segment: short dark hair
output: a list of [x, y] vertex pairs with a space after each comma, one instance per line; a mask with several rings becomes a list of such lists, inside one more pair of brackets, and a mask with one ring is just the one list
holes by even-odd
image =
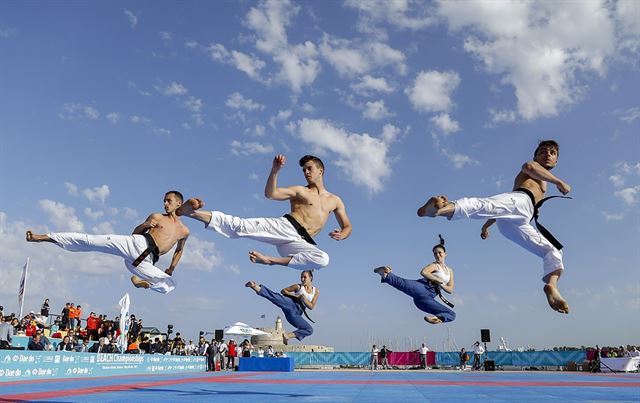
[[307, 273], [310, 277], [312, 281], [313, 279], [313, 270], [304, 270], [303, 272], [302, 270], [301, 276], [302, 274], [303, 273]]
[[184, 200], [182, 193], [176, 190], [171, 190], [165, 193], [165, 197], [170, 194], [172, 194], [176, 196], [182, 204]]
[[445, 243], [445, 241], [441, 235], [442, 234], [438, 234], [439, 239], [439, 243], [432, 248], [432, 252], [436, 252], [434, 251], [438, 248], [440, 248], [445, 252], [446, 252]]
[[534, 157], [536, 156], [538, 152], [541, 148], [546, 147], [555, 148], [558, 154], [559, 154], [559, 144], [554, 140], [540, 140], [538, 145], [535, 151], [534, 152]]
[[299, 160], [299, 164], [302, 168], [307, 162], [311, 161], [315, 163], [317, 167], [321, 168], [324, 174], [325, 168], [323, 163], [318, 157], [311, 155], [305, 155]]

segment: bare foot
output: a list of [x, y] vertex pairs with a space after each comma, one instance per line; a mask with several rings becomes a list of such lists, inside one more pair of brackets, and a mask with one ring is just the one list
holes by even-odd
[[165, 270], [165, 273], [171, 276], [172, 276], [173, 273], [175, 269], [169, 268]]
[[204, 201], [198, 198], [190, 198], [179, 207], [175, 210], [176, 215], [180, 216], [193, 214], [196, 210], [201, 209], [205, 205]]
[[550, 284], [546, 284], [543, 289], [546, 295], [549, 304], [552, 309], [560, 313], [569, 314], [569, 307], [568, 303], [564, 299], [558, 290], [555, 286]]
[[426, 316], [425, 315], [424, 320], [431, 324], [438, 324], [443, 323], [441, 319], [435, 316]]
[[140, 288], [149, 289], [151, 285], [148, 281], [142, 279], [136, 276], [132, 276], [131, 279], [131, 281], [136, 288]]
[[382, 279], [386, 278], [388, 273], [392, 272], [392, 270], [390, 267], [386, 266], [382, 266], [373, 270], [373, 271], [381, 276], [381, 280]]
[[272, 263], [270, 257], [261, 253], [257, 251], [250, 251], [249, 253], [249, 257], [251, 261], [251, 262], [256, 263], [262, 264], [269, 265]]
[[440, 196], [431, 197], [423, 206], [419, 208], [417, 212], [418, 216], [423, 217], [425, 216], [434, 217], [436, 216], [438, 210], [446, 206], [449, 202], [446, 196], [442, 195], [438, 195]]
[[283, 344], [288, 345], [288, 339], [286, 333], [283, 333]]
[[49, 242], [53, 241], [45, 234], [42, 235], [38, 234], [34, 234], [31, 230], [27, 230], [29, 231], [26, 231], [26, 241], [29, 242], [45, 242], [45, 241]]
[[256, 293], [260, 291], [261, 288], [260, 285], [253, 281], [250, 281], [245, 284], [245, 287], [252, 288]]

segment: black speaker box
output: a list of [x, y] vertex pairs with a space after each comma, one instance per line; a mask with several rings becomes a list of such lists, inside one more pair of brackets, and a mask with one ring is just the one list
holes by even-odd
[[487, 371], [495, 371], [495, 362], [492, 360], [485, 360], [484, 363], [484, 370]]
[[488, 329], [481, 329], [481, 341], [484, 342], [490, 342], [490, 330]]
[[216, 329], [215, 332], [215, 340], [219, 341], [223, 340], [224, 334], [222, 329]]

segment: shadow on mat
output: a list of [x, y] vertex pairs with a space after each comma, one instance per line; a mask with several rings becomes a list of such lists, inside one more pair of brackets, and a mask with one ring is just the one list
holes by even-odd
[[178, 396], [222, 396], [227, 395], [236, 396], [246, 395], [267, 396], [298, 397], [310, 397], [316, 395], [306, 394], [282, 393], [263, 392], [245, 391], [223, 391], [204, 389], [193, 390], [189, 391], [173, 389], [147, 388], [135, 388], [130, 391], [143, 392], [156, 392], [169, 393]]

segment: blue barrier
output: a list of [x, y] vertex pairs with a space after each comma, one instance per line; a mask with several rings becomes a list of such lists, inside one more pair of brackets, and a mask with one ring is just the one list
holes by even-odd
[[239, 359], [239, 364], [238, 371], [269, 371], [290, 372], [294, 372], [294, 359], [290, 357], [273, 358], [243, 357]]
[[[586, 351], [580, 350], [574, 350], [572, 351], [537, 351], [517, 352], [513, 351], [507, 352], [502, 352], [490, 351], [483, 356], [483, 360], [486, 358], [494, 361], [495, 365], [504, 366], [567, 366], [569, 362], [581, 362], [586, 360]], [[438, 352], [436, 355], [436, 363], [440, 366], [455, 366], [459, 365], [459, 352]], [[473, 361], [473, 352], [469, 351], [471, 358], [470, 365]]]
[[163, 373], [178, 373], [201, 372], [206, 370], [206, 357], [132, 354], [104, 354], [44, 351], [0, 350], [0, 383], [9, 381], [60, 378], [150, 374]]
[[341, 365], [350, 366], [367, 366], [370, 362], [370, 352], [287, 352], [287, 355], [294, 358], [296, 366], [332, 365], [337, 366]]

